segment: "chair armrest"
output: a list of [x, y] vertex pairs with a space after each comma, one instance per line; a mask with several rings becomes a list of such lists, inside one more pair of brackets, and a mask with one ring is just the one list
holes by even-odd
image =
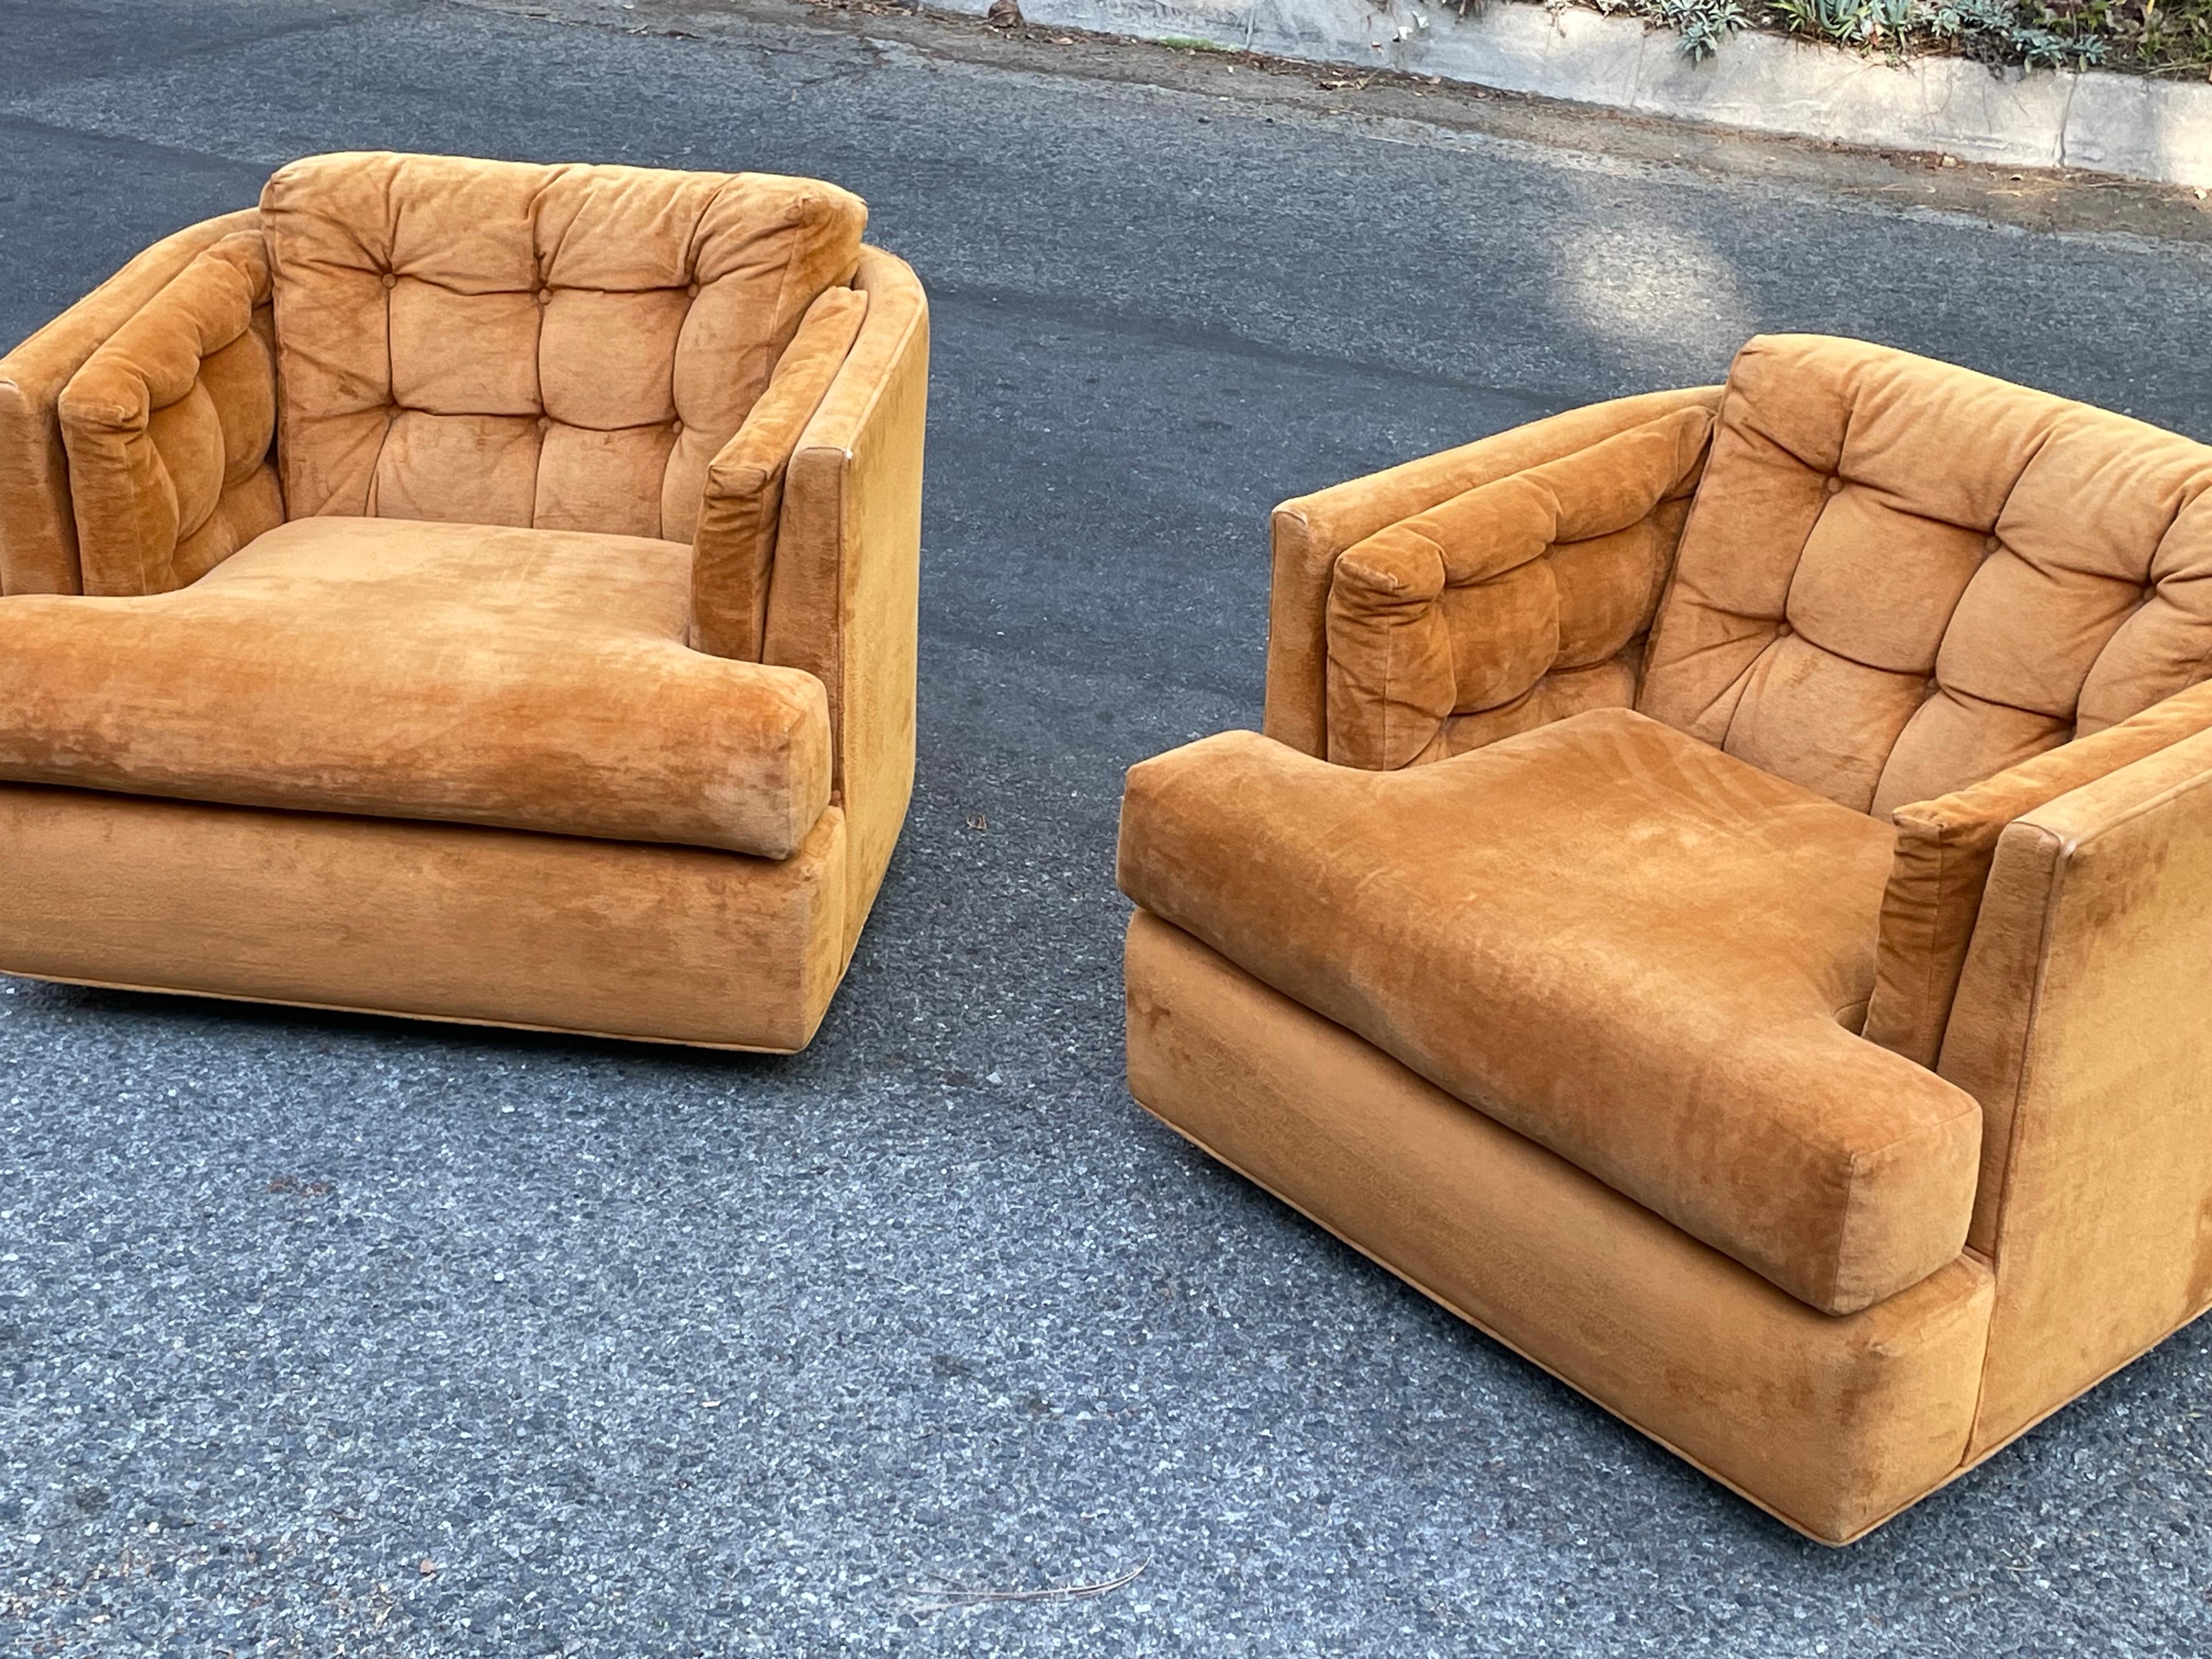
[[868, 313], [842, 368], [800, 436], [788, 469], [763, 641], [763, 660], [805, 669], [821, 679], [828, 691], [834, 749], [833, 797], [845, 813], [848, 839], [848, 951], [857, 937], [903, 821], [914, 775], [922, 458], [927, 386], [929, 329], [927, 296], [912, 270], [894, 255], [864, 246], [854, 284], [868, 296]]
[[271, 456], [278, 404], [270, 271], [260, 232], [237, 232], [206, 249], [91, 355], [62, 392], [58, 410], [67, 453], [82, 591], [88, 595], [132, 597], [166, 592], [191, 584], [257, 537], [284, 521], [284, 500]]
[[0, 360], [0, 594], [82, 592], [76, 526], [58, 405], [64, 388], [95, 350], [203, 250], [228, 234], [258, 227], [258, 210], [246, 210], [190, 226], [151, 246], [92, 292], [42, 327]]
[[866, 295], [849, 288], [833, 288], [816, 298], [774, 368], [769, 386], [709, 465], [694, 537], [690, 644], [702, 652], [740, 660], [760, 660], [786, 477], [799, 440], [850, 355], [867, 308]]
[[1942, 1048], [1939, 1071], [1981, 1101], [1984, 1118], [1981, 1170], [1969, 1244], [1990, 1258], [1998, 1280], [1977, 1449], [1997, 1443], [2203, 1311], [2212, 1294], [2212, 732], [2203, 732], [2111, 772], [2016, 818], [2000, 836]]
[[1358, 541], [1399, 520], [1422, 513], [1468, 489], [1573, 453], [1619, 432], [1686, 408], [1717, 408], [1721, 388], [1713, 386], [1644, 394], [1577, 409], [1284, 502], [1272, 514], [1272, 573], [1265, 726], [1267, 734], [1316, 757], [1326, 753], [1326, 609], [1338, 556]]
[[1437, 759], [1577, 713], [1633, 704], [1638, 682], [1637, 658], [1663, 588], [1711, 435], [1711, 412], [1693, 404], [1478, 486], [1369, 535], [1337, 557], [1325, 608], [1325, 757], [1335, 763], [1381, 770]]

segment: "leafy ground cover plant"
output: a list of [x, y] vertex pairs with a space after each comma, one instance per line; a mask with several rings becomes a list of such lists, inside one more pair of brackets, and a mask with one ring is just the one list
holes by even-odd
[[2163, 75], [2212, 77], [2212, 0], [1585, 0], [1604, 13], [1627, 12], [1676, 32], [1683, 52], [1695, 60], [1712, 54], [1735, 30], [1762, 27], [1894, 57], [1949, 52], [1991, 65], [2078, 70], [2098, 66]]

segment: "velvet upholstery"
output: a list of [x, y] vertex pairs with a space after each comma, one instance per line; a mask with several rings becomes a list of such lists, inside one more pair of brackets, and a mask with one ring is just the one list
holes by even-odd
[[1965, 1238], [1978, 1158], [1979, 1109], [1966, 1094], [1851, 1032], [1872, 978], [1870, 916], [1891, 861], [1888, 829], [1629, 711], [1591, 712], [1439, 764], [1382, 774], [1328, 765], [1254, 733], [1227, 733], [1139, 765], [1130, 774], [1122, 819], [1120, 884], [1136, 903], [1504, 1124], [1547, 1147], [1817, 1309], [1853, 1312], [1907, 1287], [1957, 1255]]
[[[904, 264], [859, 242], [865, 208], [837, 186], [807, 179], [368, 154], [313, 158], [279, 171], [258, 210], [179, 232], [0, 361], [0, 866], [45, 884], [0, 907], [0, 972], [783, 1051], [811, 1037], [884, 875], [910, 797], [927, 304]], [[65, 872], [49, 817], [101, 853]], [[392, 932], [327, 950], [323, 928]], [[486, 924], [483, 905], [550, 911]], [[645, 975], [627, 958], [652, 947], [666, 957]]]
[[742, 660], [760, 660], [786, 471], [801, 432], [845, 362], [866, 313], [866, 295], [851, 289], [831, 289], [818, 296], [778, 363], [766, 392], [710, 465], [694, 544], [691, 642], [698, 650]]
[[76, 520], [70, 492], [69, 462], [58, 412], [61, 398], [69, 383], [94, 352], [204, 250], [230, 234], [258, 226], [258, 212], [250, 209], [187, 227], [148, 248], [100, 286], [0, 358], [0, 597], [18, 593], [75, 593], [82, 592]]
[[276, 419], [273, 322], [267, 263], [258, 231], [234, 234], [205, 251], [94, 352], [69, 383], [58, 402], [76, 525], [82, 592], [94, 595], [137, 596], [167, 592], [192, 582], [284, 518], [284, 502], [271, 455]]
[[2212, 1300], [2212, 732], [2199, 732], [2060, 794], [2008, 825], [1997, 847], [1940, 1062], [1942, 1073], [1981, 1101], [1986, 1122], [1972, 1243], [1990, 1258], [1998, 1281], [1975, 1443], [1984, 1449], [2000, 1444], [2203, 1312]]
[[[1277, 508], [1266, 729], [1199, 742], [1133, 769], [1124, 802], [1121, 878], [1140, 908], [1128, 950], [1132, 1089], [1158, 1115], [1812, 1536], [1844, 1542], [1957, 1474], [2212, 1304], [2212, 448], [2102, 411], [1862, 342], [1774, 336], [1746, 345], [1726, 384], [1577, 410]], [[1692, 1261], [1717, 1262], [1791, 1308], [1802, 1346], [1776, 1341], [1722, 1280], [1688, 1297], [1656, 1280]], [[1881, 1328], [1852, 1370], [1825, 1343]]]
[[804, 672], [710, 657], [685, 647], [690, 550], [639, 538], [324, 516], [286, 523], [182, 591], [122, 602], [27, 597], [9, 605], [9, 650], [0, 656], [0, 778], [240, 804], [471, 823], [614, 839], [673, 842], [781, 859], [795, 850], [830, 799], [830, 732], [823, 685]]
[[1883, 897], [1875, 987], [1863, 1035], [1926, 1066], [1936, 1066], [1998, 841], [2008, 825], [2063, 795], [2203, 731], [2212, 730], [2212, 680], [2166, 699], [2126, 720], [2041, 754], [1961, 790], [1931, 801], [1901, 805], [1891, 815], [1898, 830], [1894, 865]]
[[1140, 911], [1132, 921], [1127, 956], [1129, 1085], [1148, 1110], [1449, 1308], [1802, 1531], [1831, 1544], [1857, 1536], [1955, 1472], [1966, 1453], [1993, 1287], [1986, 1267], [1961, 1255], [1899, 1295], [1840, 1318], [1816, 1312], [1560, 1158], [1437, 1088], [1370, 1044], [1264, 985], [1186, 934]]
[[820, 181], [602, 167], [542, 166], [433, 156], [345, 155], [311, 158], [279, 170], [263, 191], [262, 222], [275, 275], [283, 386], [283, 467], [290, 514], [422, 518], [691, 540], [711, 460], [736, 433], [817, 295], [852, 278], [866, 212], [857, 198]]
[[929, 315], [922, 287], [907, 265], [878, 250], [864, 247], [855, 284], [870, 303], [846, 366], [800, 434], [789, 465], [769, 605], [763, 659], [816, 675], [828, 693], [834, 756], [833, 797], [847, 813], [849, 849], [845, 919], [848, 957], [888, 866], [914, 787], [921, 484], [928, 375]]
[[793, 1052], [814, 1036], [842, 972], [844, 820], [836, 807], [824, 811], [793, 857], [775, 861], [689, 847], [631, 843], [439, 823], [262, 809], [22, 785], [0, 785], [0, 964], [7, 972], [71, 982], [721, 1048]]
[[2212, 672], [2212, 448], [2134, 421], [1918, 357], [1849, 341], [1785, 336], [1753, 339], [1737, 356], [1718, 412], [1711, 456], [1656, 624], [1638, 708], [1704, 740], [1856, 808], [1879, 812], [1958, 789], [2039, 752], [2129, 717]]
[[1616, 434], [1684, 410], [1711, 410], [1719, 403], [1719, 387], [1643, 394], [1565, 413], [1284, 502], [1274, 509], [1271, 520], [1273, 570], [1267, 647], [1265, 730], [1267, 734], [1310, 754], [1326, 755], [1329, 731], [1328, 608], [1340, 556], [1373, 533], [1490, 483], [1574, 453]]
[[1672, 561], [1712, 424], [1705, 410], [1692, 406], [1613, 435], [1581, 450], [1485, 483], [1362, 539], [1336, 560], [1328, 603], [1328, 759], [1343, 764], [1382, 770], [1440, 757], [1591, 708], [1628, 706], [1635, 696], [1637, 658]]

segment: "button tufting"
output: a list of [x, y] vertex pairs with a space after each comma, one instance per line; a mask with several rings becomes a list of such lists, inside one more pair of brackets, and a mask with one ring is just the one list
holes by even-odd
[[383, 288], [388, 290], [396, 287], [398, 277], [394, 272], [386, 271], [380, 276], [380, 283]]
[[1834, 495], [1838, 493], [1844, 489], [1844, 481], [1838, 477], [1831, 477], [1826, 480], [1826, 489], [1828, 494]]
[[701, 290], [699, 283], [694, 282], [687, 286], [686, 292], [689, 296], [696, 298], [699, 294]]
[[1790, 637], [1794, 631], [1790, 623], [1784, 619], [1776, 623], [1776, 638], [1780, 639]]
[[552, 423], [549, 416], [541, 415], [535, 422], [536, 428], [541, 434], [550, 430]]
[[1992, 533], [1984, 538], [1984, 548], [1987, 552], [1993, 553], [2001, 550], [2002, 544], [2000, 538]]
[[671, 432], [680, 435], [684, 429], [684, 424], [680, 418], [671, 422]]

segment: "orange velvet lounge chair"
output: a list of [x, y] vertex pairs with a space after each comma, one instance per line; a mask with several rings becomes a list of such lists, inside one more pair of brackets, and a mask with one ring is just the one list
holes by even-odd
[[927, 304], [910, 270], [861, 242], [865, 206], [838, 187], [801, 179], [363, 154], [310, 158], [277, 172], [253, 210], [199, 224], [161, 242], [0, 362], [0, 970], [56, 980], [742, 1048], [795, 1051], [816, 1032], [883, 877], [911, 793]]
[[1129, 1083], [1139, 1101], [1190, 1139], [1672, 1449], [1816, 1540], [1847, 1542], [1960, 1474], [2206, 1309], [2212, 1275], [2212, 449], [2136, 422], [1892, 350], [1834, 338], [1778, 336], [1747, 344], [1723, 387], [1656, 393], [1581, 410], [1288, 503], [1277, 511], [1265, 734], [1221, 734], [1136, 766], [1124, 800], [1119, 874], [1136, 905], [1127, 952]]

